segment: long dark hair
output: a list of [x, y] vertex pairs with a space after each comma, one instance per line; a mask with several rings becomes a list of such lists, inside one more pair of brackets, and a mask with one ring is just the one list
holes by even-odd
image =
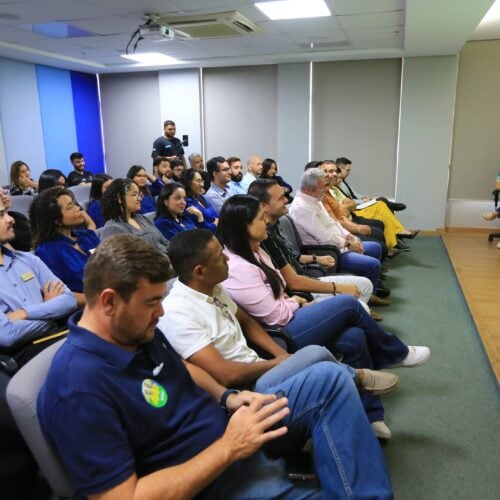
[[184, 170], [181, 176], [181, 182], [183, 185], [186, 192], [186, 196], [195, 199], [196, 197], [192, 191], [190, 186], [194, 178], [197, 173], [201, 176], [200, 172], [194, 169], [191, 168], [189, 169]]
[[38, 246], [43, 242], [50, 240], [57, 235], [62, 224], [63, 216], [60, 208], [57, 202], [59, 197], [63, 195], [69, 195], [74, 201], [74, 195], [70, 190], [60, 187], [51, 187], [46, 189], [36, 197], [30, 205], [29, 214], [31, 228], [32, 230], [34, 247]]
[[278, 169], [277, 164], [275, 160], [270, 158], [266, 158], [262, 163], [262, 172], [260, 177], [265, 179], [269, 179], [273, 178], [268, 175], [268, 173], [271, 168], [273, 164], [276, 165], [276, 176]]
[[173, 215], [168, 208], [165, 203], [174, 192], [179, 188], [185, 190], [184, 185], [178, 182], [174, 182], [168, 184], [163, 187], [157, 200], [156, 207], [156, 213], [155, 218], [164, 217], [170, 219], [174, 219]]
[[103, 193], [102, 192], [102, 187], [105, 182], [113, 179], [110, 175], [102, 173], [97, 173], [93, 178], [91, 182], [91, 187], [89, 197], [89, 202], [94, 201], [101, 201]]
[[234, 195], [226, 200], [221, 211], [216, 235], [224, 246], [233, 252], [259, 268], [263, 271], [276, 299], [280, 297], [284, 289], [284, 285], [280, 277], [276, 271], [261, 261], [257, 260], [251, 249], [248, 227], [257, 216], [259, 211], [260, 205], [259, 201], [254, 197], [250, 195]]
[[[131, 166], [128, 172], [126, 177], [129, 179], [133, 180], [133, 178], [137, 175], [140, 170], [144, 170], [146, 172], [146, 168], [140, 165], [134, 165], [132, 166]], [[138, 186], [140, 191], [141, 192], [143, 196], [147, 196], [152, 197], [152, 194], [147, 184], [143, 187]]]
[[40, 193], [47, 189], [52, 187], [56, 187], [60, 177], [64, 178], [66, 184], [66, 178], [64, 174], [60, 170], [56, 169], [47, 169], [40, 174], [39, 181], [38, 192]]
[[101, 202], [101, 210], [105, 220], [112, 220], [117, 221], [122, 220], [126, 220], [126, 195], [131, 186], [136, 183], [132, 180], [128, 179], [118, 178], [113, 181], [106, 192], [102, 197]]

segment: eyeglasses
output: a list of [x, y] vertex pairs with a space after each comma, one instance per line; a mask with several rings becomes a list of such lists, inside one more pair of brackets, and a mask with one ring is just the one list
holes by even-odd
[[217, 172], [228, 172], [232, 169], [229, 167], [226, 168], [218, 169]]
[[233, 317], [226, 304], [225, 304], [217, 297], [208, 297], [207, 300], [208, 303], [213, 304], [217, 307], [219, 311], [223, 314], [225, 318], [229, 319], [232, 324], [235, 324], [235, 321]]
[[142, 193], [138, 192], [127, 192], [126, 195], [134, 198], [142, 198]]

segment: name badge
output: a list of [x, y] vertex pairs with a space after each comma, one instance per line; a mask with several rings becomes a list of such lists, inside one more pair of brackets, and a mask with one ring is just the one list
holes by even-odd
[[34, 278], [34, 273], [30, 271], [31, 272], [27, 272], [21, 275], [21, 279], [25, 282], [26, 282]]

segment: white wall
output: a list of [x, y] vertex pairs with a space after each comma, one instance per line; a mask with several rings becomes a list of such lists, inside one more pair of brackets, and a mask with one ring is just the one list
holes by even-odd
[[182, 140], [182, 135], [189, 135], [189, 147], [184, 147], [185, 153], [186, 161], [189, 166], [188, 157], [190, 153], [202, 153], [201, 126], [201, 112], [200, 93], [199, 70], [195, 69], [188, 70], [168, 71], [161, 71], [159, 74], [159, 83], [160, 111], [161, 119], [158, 125], [160, 131], [162, 131], [164, 121], [168, 119], [173, 120], [176, 124], [176, 136]]

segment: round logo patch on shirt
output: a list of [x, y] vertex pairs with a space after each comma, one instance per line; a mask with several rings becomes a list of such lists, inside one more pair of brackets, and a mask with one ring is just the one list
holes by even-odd
[[168, 395], [164, 387], [159, 384], [153, 380], [149, 379], [145, 379], [142, 383], [142, 393], [147, 403], [156, 408], [162, 408], [167, 403], [168, 399]]

